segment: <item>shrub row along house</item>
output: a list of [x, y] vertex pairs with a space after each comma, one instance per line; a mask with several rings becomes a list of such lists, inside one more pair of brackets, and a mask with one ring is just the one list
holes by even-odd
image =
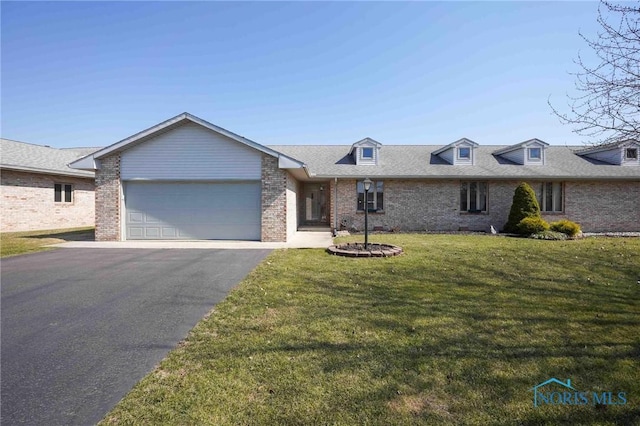
[[[96, 173], [96, 239], [101, 240], [165, 239], [224, 239], [286, 241], [302, 226], [316, 225], [339, 229], [363, 230], [365, 208], [369, 209], [369, 224], [372, 229], [411, 231], [486, 231], [491, 225], [500, 230], [506, 222], [515, 187], [525, 180], [535, 189], [544, 217], [551, 221], [565, 218], [578, 222], [586, 232], [640, 231], [640, 143], [632, 140], [593, 148], [552, 146], [536, 138], [510, 146], [483, 146], [465, 138], [444, 146], [417, 145], [388, 147], [368, 137], [349, 146], [324, 145], [264, 146], [187, 113], [186, 112], [72, 163], [70, 167]], [[370, 178], [373, 184], [366, 200], [362, 180]]]
[[59, 149], [0, 138], [0, 176], [1, 180], [0, 191], [0, 231], [7, 232], [94, 226], [94, 172], [71, 169], [68, 164], [96, 150], [98, 148], [79, 148]]

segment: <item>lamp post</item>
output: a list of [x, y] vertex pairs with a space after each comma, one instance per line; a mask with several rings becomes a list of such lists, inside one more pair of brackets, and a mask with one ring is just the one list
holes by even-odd
[[366, 178], [363, 182], [364, 189], [365, 193], [364, 207], [365, 213], [365, 250], [368, 250], [368, 209], [369, 211], [368, 202], [368, 194], [371, 187], [372, 181], [368, 178]]

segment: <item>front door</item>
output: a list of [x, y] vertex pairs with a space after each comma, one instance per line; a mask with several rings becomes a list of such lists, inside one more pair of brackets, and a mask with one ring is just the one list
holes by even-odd
[[326, 198], [327, 200], [326, 192], [329, 185], [323, 184], [305, 184], [303, 194], [304, 194], [303, 207], [303, 222], [308, 224], [321, 223], [328, 223], [328, 218], [326, 206]]

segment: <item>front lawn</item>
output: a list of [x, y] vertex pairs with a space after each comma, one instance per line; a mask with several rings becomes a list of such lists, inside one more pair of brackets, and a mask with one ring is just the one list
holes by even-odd
[[[274, 252], [235, 289], [190, 335], [105, 418], [104, 423], [136, 424], [231, 425], [333, 424], [348, 425], [436, 424], [527, 425], [554, 424], [639, 424], [640, 414], [640, 239], [593, 238], [563, 242], [484, 236], [440, 235], [375, 235], [371, 241], [402, 245], [407, 254], [389, 259], [357, 259], [329, 256], [322, 250], [282, 250]], [[622, 402], [617, 393], [625, 391], [626, 404], [544, 405], [534, 408], [532, 387], [551, 378], [570, 380], [577, 392], [613, 392], [611, 402]], [[557, 385], [549, 385], [547, 391], [565, 391]]]
[[47, 250], [52, 248], [45, 246], [68, 241], [94, 240], [94, 227], [86, 228], [77, 228], [20, 232], [4, 233], [0, 233], [0, 257], [4, 257]]

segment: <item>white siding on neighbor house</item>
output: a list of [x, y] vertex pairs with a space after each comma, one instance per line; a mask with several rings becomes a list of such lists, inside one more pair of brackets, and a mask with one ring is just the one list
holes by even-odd
[[523, 165], [524, 164], [525, 154], [525, 149], [520, 149], [513, 151], [502, 154], [500, 156], [504, 158], [517, 164]]
[[148, 140], [123, 152], [121, 162], [121, 180], [129, 180], [252, 180], [261, 178], [261, 153], [256, 150], [196, 124], [189, 123]]
[[286, 226], [287, 230], [287, 241], [296, 233], [298, 226], [298, 213], [297, 200], [300, 186], [297, 180], [289, 173], [287, 176], [286, 201], [286, 207], [287, 211], [286, 218], [287, 222]]

